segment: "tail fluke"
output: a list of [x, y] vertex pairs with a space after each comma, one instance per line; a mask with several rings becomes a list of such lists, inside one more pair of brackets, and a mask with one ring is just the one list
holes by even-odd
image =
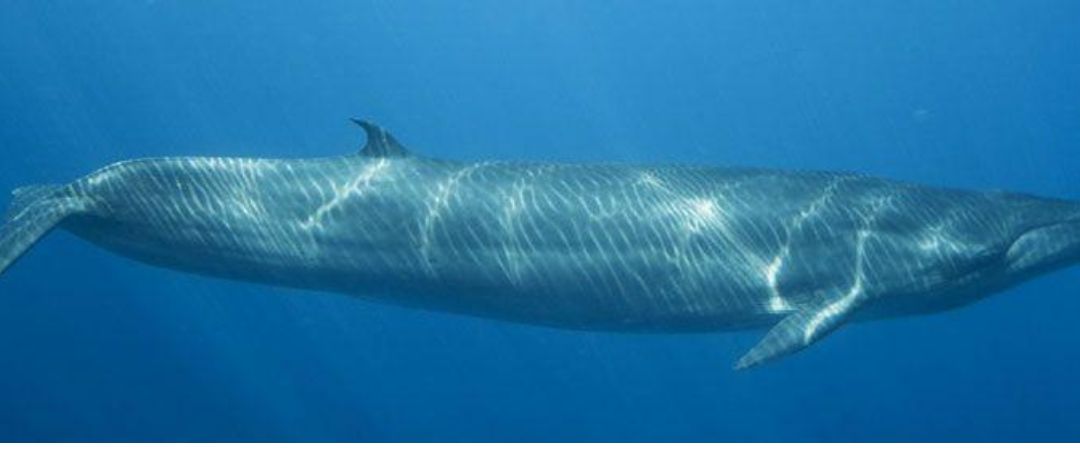
[[30, 186], [17, 189], [13, 192], [13, 198], [0, 229], [0, 274], [4, 273], [21, 255], [66, 217], [83, 209], [83, 202], [66, 195], [62, 186]]

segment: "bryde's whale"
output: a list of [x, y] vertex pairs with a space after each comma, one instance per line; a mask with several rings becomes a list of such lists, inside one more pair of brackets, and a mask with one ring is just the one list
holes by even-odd
[[60, 227], [108, 250], [154, 265], [218, 277], [340, 293], [402, 305], [556, 327], [615, 331], [690, 332], [771, 327], [762, 340], [737, 361], [736, 368], [750, 367], [801, 350], [848, 322], [940, 311], [961, 306], [1035, 276], [1080, 261], [1080, 203], [1022, 195], [933, 188], [853, 174], [697, 167], [445, 161], [413, 155], [381, 127], [358, 120], [368, 139], [359, 154], [318, 159], [170, 158], [141, 159], [113, 164], [66, 185], [17, 188], [0, 233], [0, 274], [53, 227]]

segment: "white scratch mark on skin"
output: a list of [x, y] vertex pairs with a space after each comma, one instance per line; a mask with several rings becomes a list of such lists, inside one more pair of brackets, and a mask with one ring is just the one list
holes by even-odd
[[333, 197], [327, 202], [322, 205], [301, 224], [301, 228], [308, 230], [322, 226], [325, 216], [337, 208], [351, 197], [363, 195], [371, 184], [390, 164], [388, 159], [383, 158], [367, 166], [354, 178], [344, 185], [334, 186]]
[[667, 189], [662, 180], [657, 176], [653, 173], [646, 171], [642, 171], [639, 176], [638, 183], [656, 189]]
[[852, 286], [846, 294], [823, 308], [810, 320], [804, 331], [803, 340], [805, 345], [809, 345], [817, 336], [818, 329], [836, 316], [847, 313], [855, 307], [855, 303], [865, 298], [865, 276], [866, 242], [873, 235], [872, 231], [874, 223], [878, 220], [880, 211], [890, 206], [894, 199], [891, 195], [875, 200], [872, 204], [872, 209], [862, 217], [863, 229], [859, 230], [856, 236], [856, 248], [854, 273]]
[[435, 270], [431, 262], [431, 244], [436, 225], [440, 219], [443, 211], [456, 191], [461, 180], [465, 179], [474, 172], [491, 164], [483, 162], [469, 165], [453, 172], [442, 182], [438, 184], [427, 211], [422, 220], [422, 230], [420, 236], [419, 249], [424, 271], [430, 275], [435, 275]]
[[503, 205], [501, 221], [504, 233], [507, 238], [507, 244], [502, 247], [505, 264], [503, 271], [512, 285], [519, 285], [521, 280], [521, 264], [519, 257], [521, 250], [520, 238], [516, 232], [516, 225], [519, 217], [524, 207], [524, 193], [526, 189], [525, 183], [519, 180], [513, 184], [513, 192], [502, 200]]
[[705, 198], [694, 198], [687, 201], [687, 219], [684, 225], [689, 233], [699, 233], [704, 229], [710, 226], [723, 226], [721, 214], [714, 200]]
[[771, 296], [767, 306], [770, 312], [777, 313], [783, 313], [793, 311], [794, 307], [784, 298], [779, 291], [778, 282], [778, 275], [784, 263], [784, 258], [788, 252], [784, 251], [775, 258], [771, 263], [767, 265], [764, 271], [766, 280], [771, 292]]
[[835, 194], [836, 189], [849, 177], [841, 177], [831, 181], [822, 191], [822, 193], [796, 215], [789, 228], [787, 239], [785, 239], [778, 253], [770, 263], [762, 270], [771, 294], [767, 307], [773, 313], [787, 313], [795, 309], [783, 296], [779, 289], [779, 274], [791, 252], [791, 240], [793, 235], [802, 229], [804, 223], [819, 214], [820, 209], [824, 207]]
[[809, 345], [814, 339], [819, 329], [826, 321], [851, 309], [854, 303], [862, 296], [864, 289], [864, 277], [865, 243], [871, 232], [862, 229], [857, 236], [854, 282], [848, 292], [842, 297], [831, 303], [816, 314], [807, 325], [804, 331], [803, 341], [805, 345]]

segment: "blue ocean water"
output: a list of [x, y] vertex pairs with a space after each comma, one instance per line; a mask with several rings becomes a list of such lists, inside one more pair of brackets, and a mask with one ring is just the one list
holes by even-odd
[[[34, 183], [67, 181], [118, 159], [170, 155], [309, 157], [353, 153], [363, 138], [345, 119], [361, 115], [380, 122], [418, 153], [446, 158], [677, 163], [855, 171], [942, 186], [1011, 190], [1080, 200], [1080, 3], [1073, 1], [775, 1], [406, 1], [234, 2], [9, 0], [0, 7], [0, 191]], [[376, 305], [338, 296], [210, 279], [139, 265], [60, 232], [50, 235], [0, 279], [0, 440], [538, 440], [798, 441], [803, 440], [1080, 440], [1080, 331], [1080, 270], [1060, 271], [963, 309], [937, 315], [849, 326], [804, 352], [758, 370], [734, 373], [730, 366], [763, 332], [660, 336], [562, 331]]]

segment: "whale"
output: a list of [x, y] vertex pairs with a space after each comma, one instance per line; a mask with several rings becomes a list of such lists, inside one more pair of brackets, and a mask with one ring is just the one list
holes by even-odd
[[0, 229], [0, 275], [52, 229], [62, 229], [107, 250], [147, 264], [212, 277], [335, 293], [396, 305], [548, 327], [628, 333], [695, 333], [766, 328], [762, 339], [738, 359], [734, 368], [747, 369], [801, 351], [849, 323], [939, 312], [964, 306], [1029, 279], [1080, 262], [1080, 203], [1015, 193], [939, 188], [851, 173], [664, 165], [444, 160], [411, 152], [383, 128], [369, 121], [353, 119], [367, 135], [360, 152], [310, 159], [183, 157], [138, 159], [112, 164], [67, 184], [16, 188]]

